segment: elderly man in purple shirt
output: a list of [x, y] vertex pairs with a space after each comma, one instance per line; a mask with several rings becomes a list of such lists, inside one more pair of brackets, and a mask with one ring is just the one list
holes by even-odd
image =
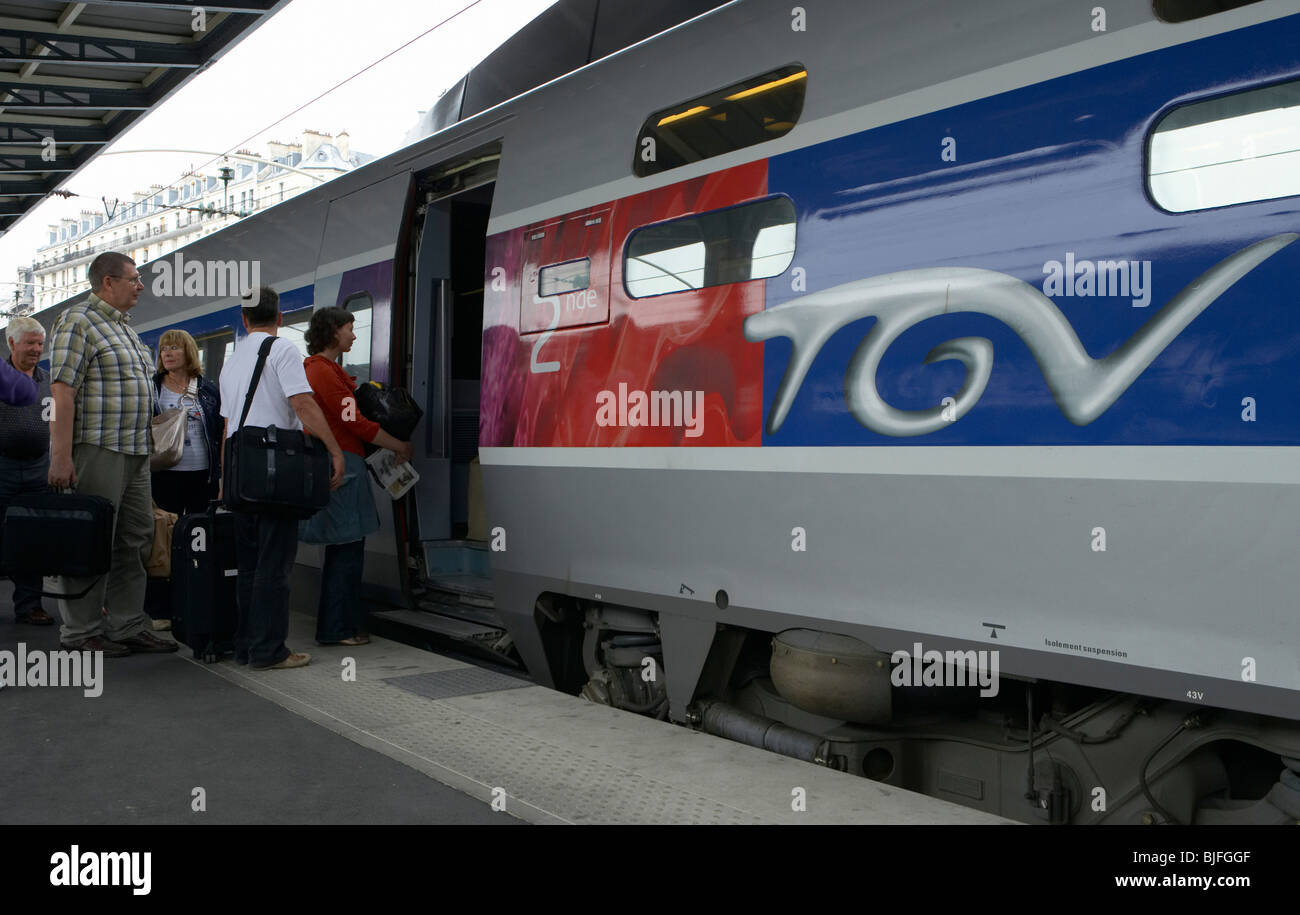
[[[39, 366], [45, 339], [45, 329], [33, 318], [20, 316], [10, 320], [5, 332], [10, 352], [9, 358], [0, 360], [0, 443], [0, 517], [17, 494], [46, 492], [49, 457], [48, 409], [51, 402], [48, 375]], [[55, 621], [41, 606], [41, 578], [39, 574], [13, 574], [13, 601], [15, 622], [51, 626]], [[16, 392], [12, 388], [26, 388], [21, 384], [11, 384], [14, 371], [34, 388], [31, 398], [26, 398], [26, 391]]]
[[36, 403], [38, 387], [35, 381], [30, 377], [12, 366], [8, 360], [0, 360], [0, 402], [18, 407], [30, 405]]

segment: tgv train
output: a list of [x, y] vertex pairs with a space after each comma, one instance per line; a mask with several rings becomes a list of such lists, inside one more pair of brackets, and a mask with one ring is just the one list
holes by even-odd
[[[1300, 547], [1300, 336], [1300, 9], [1293, 0], [1164, 0], [1116, 4], [1052, 0], [886, 4], [739, 0], [467, 117], [464, 84], [441, 104], [436, 134], [182, 250], [201, 262], [257, 259], [295, 327], [317, 306], [346, 305], [371, 329], [353, 372], [410, 388], [426, 410], [414, 464], [422, 479], [368, 544], [368, 581], [414, 607], [442, 546], [487, 550], [497, 613], [519, 658], [541, 684], [1029, 822], [1292, 822], [1300, 817], [1300, 623], [1293, 572]], [[178, 325], [202, 339], [211, 371], [239, 332], [238, 299], [146, 294], [133, 319], [147, 341]], [[476, 496], [478, 455], [487, 527], [467, 546], [461, 526]], [[150, 281], [171, 254], [141, 269]]]

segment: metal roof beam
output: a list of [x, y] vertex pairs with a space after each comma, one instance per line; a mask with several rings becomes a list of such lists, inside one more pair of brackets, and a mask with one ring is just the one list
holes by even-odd
[[110, 137], [107, 128], [98, 127], [60, 126], [44, 123], [10, 123], [0, 122], [0, 145], [40, 145], [46, 137], [53, 136], [58, 143], [102, 145], [109, 142]]
[[[0, 196], [23, 197], [44, 197], [48, 192], [50, 188], [49, 184], [35, 183], [30, 183], [25, 186], [20, 185], [14, 180], [0, 181]], [[20, 180], [26, 176], [12, 176]]]
[[188, 12], [200, 6], [207, 12], [220, 12], [263, 15], [269, 12], [278, 0], [218, 0], [218, 2], [201, 2], [185, 3], [174, 0], [85, 0], [90, 5], [104, 7], [131, 7], [155, 9], [174, 9]]
[[75, 170], [77, 166], [69, 162], [65, 164], [57, 158], [52, 161], [44, 159], [39, 155], [29, 156], [0, 152], [0, 170], [9, 175], [23, 173], [48, 174], [61, 173], [69, 173]]
[[[152, 43], [176, 45], [192, 45], [196, 42], [194, 34], [187, 32], [183, 34], [172, 34], [146, 31], [139, 29], [121, 29], [76, 25], [58, 28], [58, 34], [73, 37], [113, 38], [126, 40], [147, 41]], [[0, 28], [29, 32], [49, 32], [54, 24], [48, 21], [14, 17], [0, 16]]]
[[48, 87], [13, 81], [0, 80], [0, 93], [8, 92], [10, 97], [2, 103], [5, 109], [51, 108], [62, 111], [89, 110], [147, 110], [153, 105], [149, 93], [139, 90], [103, 89], [60, 87]]
[[[67, 65], [87, 64], [99, 66], [168, 67], [198, 68], [202, 63], [202, 57], [194, 50], [146, 41], [72, 35], [51, 31], [37, 31], [0, 28], [0, 62], [27, 63], [55, 63]], [[5, 45], [16, 40], [18, 46], [15, 51]]]

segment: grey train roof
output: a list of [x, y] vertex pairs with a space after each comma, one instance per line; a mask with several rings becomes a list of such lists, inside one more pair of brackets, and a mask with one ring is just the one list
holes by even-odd
[[[1093, 34], [1077, 0], [992, 0], [975, 5], [959, 0], [913, 4], [904, 13], [892, 5], [829, 0], [794, 8], [785, 0], [736, 0], [697, 18], [465, 118], [439, 132], [180, 249], [187, 257], [262, 258], [265, 277], [283, 290], [311, 280], [316, 272], [319, 242], [329, 202], [378, 183], [459, 159], [500, 143], [501, 156], [489, 229], [493, 233], [869, 128], [1233, 28], [1277, 18], [1295, 11], [1286, 0], [1269, 0], [1219, 15], [1177, 24], [1160, 21], [1147, 3], [1110, 9], [1107, 33]], [[642, 178], [632, 176], [633, 145], [649, 113], [796, 61], [808, 69], [807, 93], [799, 124], [780, 138]], [[353, 252], [358, 255], [391, 243], [401, 212], [373, 212], [357, 220]], [[141, 303], [140, 323], [193, 310], [192, 299]], [[804, 30], [793, 28], [792, 9], [805, 9]], [[36, 316], [48, 327], [63, 303]]]

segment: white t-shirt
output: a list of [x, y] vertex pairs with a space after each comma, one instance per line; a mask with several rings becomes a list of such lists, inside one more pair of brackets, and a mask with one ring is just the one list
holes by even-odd
[[[276, 426], [281, 429], [301, 430], [302, 426], [288, 400], [293, 395], [313, 393], [305, 374], [303, 357], [291, 341], [277, 337], [271, 348], [246, 421], [250, 427]], [[221, 413], [228, 421], [227, 438], [237, 430], [261, 344], [269, 336], [266, 332], [258, 331], [250, 334], [237, 344], [229, 360], [224, 363], [220, 377]]]

